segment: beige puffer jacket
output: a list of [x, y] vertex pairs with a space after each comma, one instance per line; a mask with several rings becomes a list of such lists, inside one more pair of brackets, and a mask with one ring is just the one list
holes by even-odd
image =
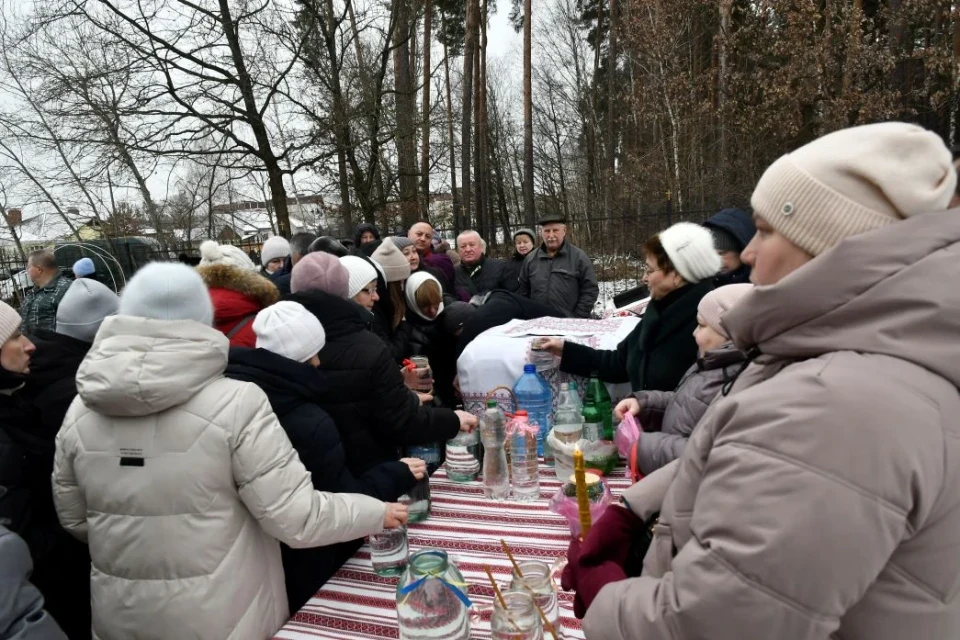
[[[960, 233], [960, 210], [917, 217], [847, 240], [771, 287], [759, 287], [724, 319], [725, 326], [741, 349], [759, 348], [763, 355], [740, 377], [730, 396], [716, 400], [694, 431], [666, 494], [642, 577], [607, 585], [593, 601], [583, 625], [589, 640], [737, 640], [763, 638], [782, 640], [887, 640], [960, 638]], [[632, 493], [641, 495], [645, 479]]]
[[289, 616], [278, 540], [299, 548], [352, 540], [381, 530], [385, 505], [364, 495], [318, 493], [258, 386], [221, 377], [227, 363], [228, 339], [215, 329], [190, 321], [165, 321], [119, 316], [106, 319], [77, 375], [78, 394], [58, 435], [53, 480], [56, 505], [63, 527], [90, 545], [92, 566], [93, 631], [102, 640], [161, 638], [262, 640], [273, 635]]

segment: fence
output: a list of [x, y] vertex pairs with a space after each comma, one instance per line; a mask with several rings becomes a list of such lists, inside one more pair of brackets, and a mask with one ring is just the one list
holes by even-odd
[[[593, 260], [601, 290], [600, 301], [601, 306], [616, 295], [640, 285], [643, 263], [642, 246], [649, 237], [674, 223], [681, 221], [702, 222], [712, 214], [713, 210], [698, 210], [674, 212], [668, 206], [660, 210], [634, 215], [623, 215], [609, 218], [599, 217], [572, 220], [567, 225], [567, 241], [585, 251]], [[99, 240], [76, 243], [67, 241], [57, 242], [54, 248], [58, 263], [65, 274], [72, 278], [71, 266], [81, 257], [91, 257], [96, 265], [98, 279], [118, 291], [138, 268], [151, 261], [181, 261], [191, 265], [199, 261], [199, 239], [190, 243], [164, 242], [143, 238], [124, 238], [109, 241]], [[17, 306], [22, 300], [22, 294], [29, 286], [24, 269], [24, 259], [15, 249], [0, 246], [0, 299]], [[512, 234], [524, 225], [513, 224], [505, 226], [499, 225], [474, 228], [488, 241], [488, 256], [508, 258], [514, 254]], [[231, 242], [246, 252], [259, 265], [261, 242]], [[453, 229], [443, 227], [435, 229], [454, 246], [456, 237]]]

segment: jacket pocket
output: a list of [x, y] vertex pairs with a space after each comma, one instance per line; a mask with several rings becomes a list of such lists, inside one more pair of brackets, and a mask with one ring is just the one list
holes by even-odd
[[658, 518], [651, 527], [653, 536], [650, 548], [645, 558], [643, 566], [643, 575], [658, 578], [662, 577], [671, 568], [674, 544], [670, 525], [663, 522]]

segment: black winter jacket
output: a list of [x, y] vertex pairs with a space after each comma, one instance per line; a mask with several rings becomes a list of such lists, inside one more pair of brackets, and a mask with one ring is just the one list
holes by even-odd
[[[417, 483], [406, 464], [398, 461], [389, 461], [373, 466], [361, 475], [355, 476], [346, 466], [345, 453], [337, 427], [328, 413], [316, 404], [317, 398], [328, 391], [323, 373], [308, 364], [302, 364], [266, 350], [237, 347], [230, 350], [229, 363], [225, 373], [227, 377], [256, 384], [267, 396], [273, 410], [304, 465], [311, 474], [314, 489], [321, 491], [365, 494], [390, 503], [411, 489]], [[301, 608], [356, 550], [358, 541], [307, 549], [291, 549], [285, 545], [281, 546], [288, 602], [292, 614]]]
[[49, 436], [51, 471], [54, 439], [62, 424], [67, 410], [77, 394], [76, 383], [76, 373], [92, 344], [72, 337], [46, 330], [38, 330], [33, 339], [36, 349], [31, 359], [30, 372], [23, 392], [37, 411], [44, 431]]
[[417, 396], [404, 385], [400, 370], [383, 341], [369, 330], [370, 314], [356, 303], [319, 291], [292, 294], [288, 299], [302, 304], [320, 320], [326, 332], [326, 344], [319, 354], [321, 371], [325, 374], [328, 386], [318, 397], [319, 403], [333, 418], [339, 430], [346, 454], [348, 466], [353, 473], [359, 474], [382, 462], [398, 460], [398, 448], [408, 445], [425, 444], [453, 438], [459, 431], [459, 420], [452, 410], [421, 407]]
[[532, 301], [513, 292], [502, 290], [495, 290], [488, 295], [481, 306], [477, 310], [465, 323], [457, 342], [456, 353], [458, 359], [464, 350], [475, 338], [488, 329], [505, 324], [515, 319], [529, 320], [542, 317], [565, 317], [563, 313], [551, 307]]
[[512, 268], [506, 261], [482, 255], [480, 261], [469, 268], [465, 263], [461, 263], [456, 269], [456, 286], [465, 290], [472, 296], [482, 295], [496, 289], [515, 291], [519, 288], [519, 269], [511, 281]]
[[710, 280], [681, 287], [659, 300], [652, 301], [647, 307], [640, 323], [614, 350], [599, 350], [571, 342], [565, 343], [560, 366], [561, 371], [577, 375], [588, 376], [595, 371], [601, 380], [611, 383], [629, 382], [634, 392], [651, 390], [670, 391], [676, 388], [687, 369], [696, 361], [698, 349], [693, 337], [699, 301], [714, 288]]
[[287, 255], [282, 268], [267, 277], [276, 285], [282, 297], [290, 294], [290, 283], [293, 265], [291, 257]]

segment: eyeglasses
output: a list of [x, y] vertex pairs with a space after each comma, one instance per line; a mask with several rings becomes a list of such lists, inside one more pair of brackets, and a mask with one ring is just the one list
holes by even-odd
[[377, 288], [375, 287], [369, 287], [367, 288], [361, 289], [360, 293], [364, 293], [368, 295], [372, 295], [377, 293]]
[[651, 268], [647, 265], [643, 265], [641, 272], [645, 275], [649, 275], [658, 271], [662, 271], [662, 268], [656, 267], [658, 268]]

